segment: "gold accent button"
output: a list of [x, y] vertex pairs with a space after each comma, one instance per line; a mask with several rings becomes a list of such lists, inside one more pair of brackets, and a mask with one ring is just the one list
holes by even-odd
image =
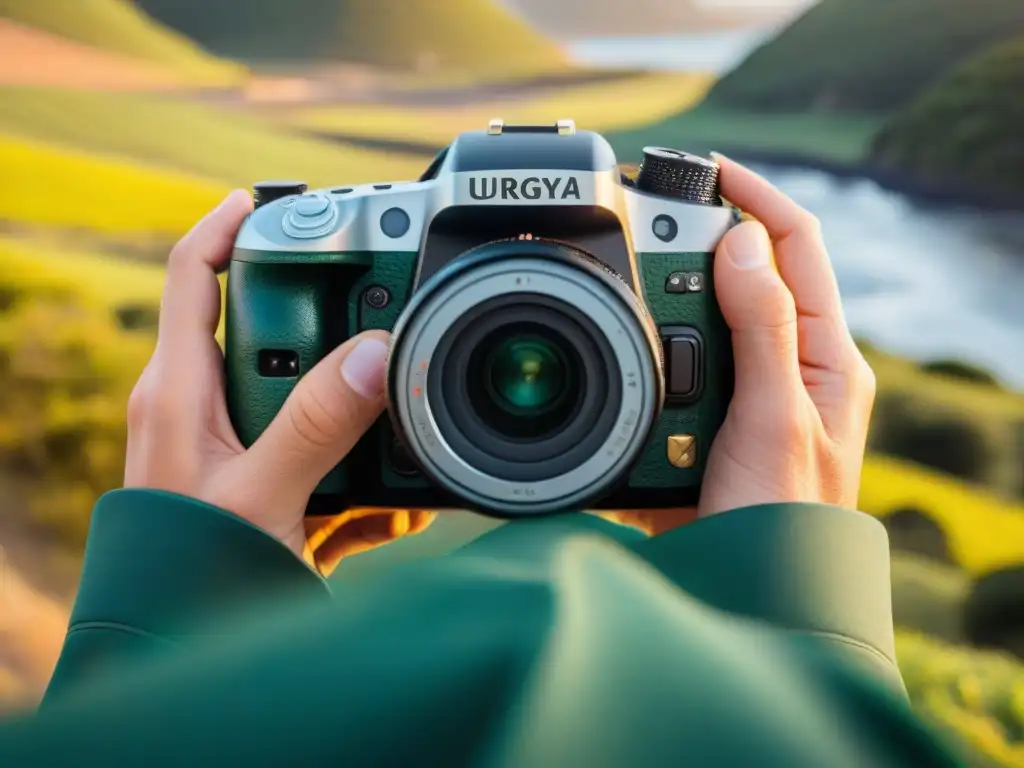
[[685, 434], [678, 435], [671, 435], [667, 438], [666, 455], [669, 462], [672, 466], [679, 468], [690, 468], [696, 463], [696, 436]]

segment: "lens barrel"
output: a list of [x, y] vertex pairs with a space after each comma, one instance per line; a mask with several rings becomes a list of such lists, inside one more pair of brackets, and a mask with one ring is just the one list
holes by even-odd
[[565, 245], [544, 241], [509, 240], [489, 243], [460, 256], [418, 290], [395, 327], [389, 369], [389, 412], [395, 429], [424, 473], [435, 483], [485, 513], [508, 517], [581, 509], [623, 480], [642, 452], [660, 412], [664, 387], [655, 329], [630, 287], [588, 256]]

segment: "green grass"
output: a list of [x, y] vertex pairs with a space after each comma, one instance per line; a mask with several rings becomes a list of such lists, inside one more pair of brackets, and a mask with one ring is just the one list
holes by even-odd
[[889, 112], [903, 107], [958, 62], [1002, 40], [1024, 33], [1024, 3], [1006, 0], [821, 0], [778, 36], [754, 52], [714, 87], [709, 95], [708, 104], [750, 111], [819, 112]]
[[75, 303], [88, 309], [104, 311], [126, 304], [159, 304], [164, 282], [164, 270], [162, 265], [141, 264], [91, 253], [42, 249], [32, 243], [26, 243], [10, 238], [0, 237], [0, 269], [3, 275], [0, 285], [33, 295], [52, 295], [73, 297]]
[[867, 156], [871, 140], [882, 122], [880, 118], [868, 116], [851, 117], [816, 114], [760, 114], [716, 107], [703, 103], [689, 111], [639, 129], [612, 133], [607, 137], [620, 157], [636, 154], [645, 145], [669, 146], [704, 154], [713, 150], [725, 153], [786, 156], [843, 165], [856, 166]]
[[893, 618], [896, 625], [897, 654], [901, 672], [916, 712], [950, 741], [950, 745], [960, 753], [970, 768], [1015, 768], [1024, 765], [1020, 736], [1024, 731], [1024, 665], [1019, 660], [970, 648], [962, 642], [961, 608], [970, 587], [969, 578], [956, 569], [921, 557], [894, 551], [891, 564]]
[[920, 180], [968, 186], [1024, 201], [1024, 110], [1021, 106], [1020, 95], [1024, 82], [1024, 34], [992, 49], [958, 67], [928, 90], [907, 109], [898, 114], [880, 133], [874, 142], [873, 156], [876, 163], [885, 167], [897, 168]]
[[208, 85], [234, 85], [245, 77], [245, 69], [237, 65], [217, 59], [183, 36], [159, 25], [126, 0], [0, 0], [0, 18], [7, 18], [87, 45], [165, 65], [185, 76], [197, 84]]
[[569, 68], [560, 48], [492, 0], [288, 0], [218, 0], [216, 4], [203, 0], [140, 0], [140, 5], [152, 15], [222, 55], [254, 62], [343, 61], [406, 69], [421, 68], [454, 72], [472, 72], [482, 77], [497, 75], [531, 75]]
[[[270, 178], [300, 178], [314, 186], [408, 179], [418, 175], [429, 159], [355, 148], [312, 138], [243, 113], [154, 95], [90, 93], [40, 88], [0, 88], [0, 132], [158, 167], [210, 179], [227, 185], [248, 187], [255, 181]], [[61, 181], [41, 176], [37, 182], [27, 178], [26, 183], [52, 187]]]
[[1024, 663], [1010, 657], [945, 643], [914, 632], [897, 631], [897, 655], [901, 672], [915, 709], [920, 716], [950, 740], [970, 768], [1021, 768], [1024, 764], [1024, 742], [1020, 739], [1024, 730]]

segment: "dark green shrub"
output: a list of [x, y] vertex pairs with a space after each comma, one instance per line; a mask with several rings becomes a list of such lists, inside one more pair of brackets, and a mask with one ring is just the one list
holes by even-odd
[[117, 307], [114, 311], [116, 320], [119, 327], [126, 331], [156, 331], [158, 327], [159, 311], [157, 307], [142, 305], [128, 305]]
[[972, 383], [995, 387], [1000, 387], [998, 380], [990, 373], [980, 368], [965, 362], [953, 360], [938, 360], [921, 364], [920, 369], [924, 372], [953, 378]]
[[908, 506], [900, 508], [881, 518], [889, 535], [890, 546], [891, 550], [915, 553], [943, 563], [953, 563], [954, 559], [950, 551], [946, 534], [923, 509]]
[[1012, 477], [1013, 489], [1013, 494], [1016, 498], [1024, 500], [1024, 421], [1016, 421], [1010, 427], [1011, 432], [1012, 456], [1013, 467], [1016, 467], [1016, 474]]
[[960, 569], [937, 562], [931, 558], [909, 553], [893, 551], [891, 561], [892, 607], [894, 623], [902, 629], [922, 632], [932, 637], [956, 643], [963, 643], [962, 616], [963, 602], [970, 587], [970, 580]]
[[882, 452], [886, 452], [885, 448], [890, 434], [899, 432], [906, 424], [909, 415], [913, 409], [913, 403], [909, 395], [901, 392], [882, 392], [877, 395], [875, 404], [872, 413], [868, 441], [868, 445], [871, 450]]
[[1024, 659], [1024, 564], [994, 572], [976, 580], [964, 604], [964, 633], [967, 640], [976, 646], [1006, 650]]
[[876, 406], [868, 442], [872, 450], [907, 460], [968, 481], [984, 484], [990, 480], [990, 473], [994, 458], [992, 449], [983, 431], [966, 419], [950, 415], [933, 415], [914, 407], [909, 395], [896, 394], [880, 397]]

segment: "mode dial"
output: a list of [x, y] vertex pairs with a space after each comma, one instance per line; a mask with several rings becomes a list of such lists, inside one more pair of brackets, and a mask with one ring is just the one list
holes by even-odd
[[308, 187], [306, 183], [297, 181], [282, 181], [275, 180], [256, 183], [253, 188], [254, 205], [255, 209], [281, 198], [305, 193]]
[[719, 165], [708, 159], [678, 150], [659, 147], [644, 147], [643, 159], [639, 167], [636, 179], [636, 188], [640, 191], [662, 196], [682, 199], [691, 202], [714, 206], [722, 206], [719, 187]]

